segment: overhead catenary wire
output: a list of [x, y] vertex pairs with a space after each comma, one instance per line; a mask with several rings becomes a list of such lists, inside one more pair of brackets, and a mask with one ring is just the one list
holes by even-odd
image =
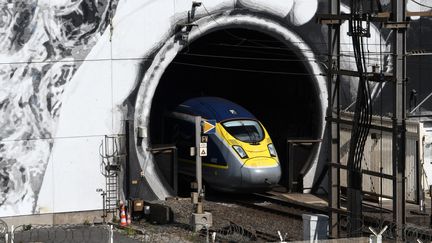
[[[283, 50], [292, 51], [292, 49], [288, 47], [281, 47], [267, 46], [263, 46], [243, 45], [237, 45], [225, 43], [209, 43], [209, 45], [215, 45], [231, 47], [237, 47], [244, 48], [259, 49], [278, 50]], [[377, 51], [375, 52], [370, 52], [370, 54], [373, 54], [378, 56], [382, 54], [391, 54], [393, 53], [389, 51], [387, 52], [383, 52]], [[315, 51], [314, 50], [306, 49], [301, 49], [301, 47], [298, 51], [315, 53]], [[355, 51], [345, 50], [341, 50], [342, 53], [355, 53]], [[325, 55], [327, 54], [321, 53], [321, 55]], [[305, 43], [306, 45], [306, 42], [302, 42]]]
[[[229, 35], [244, 42], [246, 40], [250, 41], [252, 43], [259, 45], [265, 45], [260, 43], [252, 41], [246, 38], [239, 37], [236, 35], [232, 33], [228, 30], [225, 28], [223, 28], [221, 29]], [[206, 7], [204, 3], [202, 3], [202, 5], [208, 16], [218, 25], [220, 25], [219, 23], [208, 10]]]
[[[179, 55], [184, 56], [199, 57], [212, 58], [221, 59], [238, 60], [242, 60], [261, 61], [265, 61], [286, 62], [313, 62], [322, 64], [324, 61], [318, 59], [312, 58], [303, 58], [305, 59], [297, 58], [290, 59], [286, 58], [273, 58], [253, 57], [237, 56], [215, 55], [208, 54], [194, 53], [187, 52], [183, 53], [179, 53]], [[344, 60], [345, 63], [355, 64], [357, 62], [350, 60]], [[350, 105], [350, 106], [346, 108], [346, 110], [350, 108], [355, 102]]]
[[263, 70], [245, 69], [239, 68], [235, 68], [216, 66], [190, 63], [174, 61], [171, 63], [179, 65], [184, 65], [198, 67], [214, 69], [222, 70], [237, 71], [241, 72], [262, 73], [280, 75], [289, 75], [308, 76], [324, 76], [327, 74], [319, 73], [306, 73], [286, 72], [273, 71]]
[[[248, 41], [262, 42], [267, 43], [280, 43], [280, 41], [278, 40], [271, 40], [259, 39], [255, 39], [247, 38]], [[320, 45], [327, 46], [327, 43], [325, 42], [319, 42], [309, 41], [306, 43], [314, 45]], [[352, 46], [352, 43], [350, 42], [341, 42], [340, 45], [343, 46], [343, 45], [348, 46]], [[291, 41], [291, 43], [296, 44], [303, 44], [306, 42], [302, 41]], [[369, 45], [373, 46], [377, 46], [381, 44], [376, 43], [369, 43]], [[382, 44], [382, 45], [386, 46], [386, 44]]]
[[188, 53], [181, 53], [180, 55], [190, 56], [201, 57], [207, 57], [214, 58], [227, 59], [246, 60], [266, 61], [271, 61], [290, 62], [304, 62], [317, 61], [317, 59], [312, 59], [314, 58], [308, 59], [309, 58], [301, 59], [297, 59], [275, 58], [252, 57], [238, 56], [215, 55], [206, 54]]

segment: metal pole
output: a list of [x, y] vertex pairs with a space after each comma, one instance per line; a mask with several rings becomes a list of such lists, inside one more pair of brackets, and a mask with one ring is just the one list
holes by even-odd
[[[329, 230], [330, 235], [336, 238], [339, 237], [339, 215], [335, 209], [340, 209], [340, 174], [339, 167], [332, 166], [332, 163], [340, 163], [340, 145], [339, 122], [340, 115], [339, 94], [339, 90], [338, 86], [339, 82], [339, 74], [334, 79], [333, 68], [339, 70], [340, 64], [340, 24], [335, 25], [328, 25], [328, 99], [327, 118], [332, 119], [328, 123], [327, 129], [329, 142], [329, 168], [328, 172], [329, 184], [329, 221], [330, 225]], [[340, 15], [340, 0], [329, 0], [329, 12], [333, 15]], [[337, 119], [337, 123], [333, 121]]]
[[200, 214], [203, 213], [203, 209], [201, 201], [202, 187], [202, 162], [200, 154], [201, 131], [201, 122], [202, 120], [200, 116], [196, 116], [195, 119], [195, 142], [196, 154], [195, 152], [196, 160], [196, 178], [197, 182], [198, 202], [196, 212]]
[[[118, 178], [117, 180], [118, 186], [121, 186], [126, 189], [125, 192], [125, 198], [129, 198], [136, 197], [140, 194], [131, 196], [131, 187], [132, 185], [131, 172], [134, 171], [132, 167], [131, 158], [130, 154], [131, 156], [133, 154], [132, 150], [135, 149], [133, 145], [133, 143], [131, 139], [135, 139], [133, 133], [134, 135], [134, 129], [133, 122], [129, 120], [125, 120], [125, 132], [126, 130], [125, 139], [125, 143], [126, 151], [125, 161], [121, 168], [125, 170], [124, 174], [125, 178], [119, 183]], [[117, 195], [117, 199], [120, 198], [120, 190], [118, 190]], [[127, 183], [125, 188], [124, 183]], [[142, 173], [137, 172], [140, 174]], [[142, 138], [137, 138], [140, 139]]]
[[14, 230], [14, 225], [12, 225], [11, 228], [11, 243], [14, 243], [14, 232], [15, 228]]
[[288, 142], [288, 190], [289, 192], [293, 192], [294, 191], [293, 186], [293, 179], [294, 171], [293, 173], [294, 168], [294, 164], [293, 166], [294, 160], [294, 148], [293, 150], [294, 145], [292, 142]]
[[[393, 44], [393, 74], [395, 79], [394, 92], [393, 132], [393, 173], [394, 177], [393, 186], [393, 219], [397, 226], [397, 240], [403, 240], [403, 227], [405, 223], [405, 166], [406, 154], [405, 150], [406, 140], [406, 66], [406, 59], [405, 55], [406, 47], [406, 28], [400, 28], [394, 29]], [[406, 0], [400, 0], [396, 1], [392, 1], [392, 21], [398, 23], [406, 21], [406, 15], [405, 10]]]
[[110, 241], [108, 242], [112, 243], [114, 242], [113, 239], [113, 225], [110, 225], [109, 232], [110, 237]]
[[103, 203], [103, 217], [102, 215], [103, 220], [103, 224], [107, 223], [106, 222], [107, 213], [106, 206], [106, 191], [102, 191]]
[[[431, 209], [430, 216], [430, 222], [429, 225], [431, 229], [432, 227], [432, 211]], [[432, 185], [430, 185], [429, 188], [429, 192], [431, 199], [432, 197]]]

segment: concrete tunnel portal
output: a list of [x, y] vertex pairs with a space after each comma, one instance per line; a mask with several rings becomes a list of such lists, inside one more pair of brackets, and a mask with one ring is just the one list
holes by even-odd
[[[137, 147], [138, 154], [142, 154], [142, 167], [149, 168], [158, 166], [148, 164], [153, 158], [142, 148], [162, 144], [162, 125], [163, 114], [189, 98], [200, 96], [217, 96], [233, 101], [251, 111], [262, 123], [269, 133], [276, 147], [284, 173], [281, 182], [286, 183], [287, 175], [287, 139], [322, 139], [324, 132], [324, 116], [327, 99], [327, 92], [324, 77], [320, 75], [323, 71], [317, 62], [313, 52], [305, 42], [293, 32], [276, 22], [240, 14], [222, 19], [214, 18], [218, 21], [196, 21], [200, 27], [189, 34], [189, 43], [180, 45], [174, 36], [159, 50], [144, 77], [137, 95], [135, 114], [135, 126], [147, 126], [148, 136], [141, 148]], [[314, 174], [317, 167], [321, 144], [319, 143], [310, 148], [305, 159], [309, 161]], [[294, 166], [298, 170], [304, 165], [300, 164]], [[149, 185], [154, 185], [155, 181], [147, 180]], [[316, 180], [312, 174], [312, 183]], [[310, 182], [306, 187], [310, 188]], [[157, 197], [162, 198], [155, 192]]]
[[[315, 139], [320, 137], [320, 120], [317, 115], [321, 113], [318, 99], [313, 82], [304, 64], [305, 60], [299, 57], [284, 44], [271, 36], [252, 30], [236, 28], [215, 31], [198, 39], [183, 49], [170, 64], [160, 80], [153, 99], [150, 117], [150, 139], [152, 145], [164, 143], [161, 135], [163, 114], [189, 98], [201, 96], [217, 96], [236, 102], [249, 110], [261, 121], [268, 131], [276, 147], [285, 172], [282, 181], [287, 179], [287, 139]], [[302, 165], [294, 165], [298, 170]]]

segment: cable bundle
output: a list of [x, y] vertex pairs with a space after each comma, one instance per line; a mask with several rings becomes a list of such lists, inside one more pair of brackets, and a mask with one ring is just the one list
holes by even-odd
[[[348, 205], [349, 215], [348, 219], [350, 224], [349, 231], [350, 236], [361, 235], [362, 221], [362, 207], [361, 203], [362, 199], [362, 162], [364, 150], [370, 128], [372, 117], [371, 92], [367, 77], [367, 70], [363, 39], [365, 37], [370, 37], [370, 23], [369, 19], [370, 15], [363, 13], [363, 6], [360, 0], [351, 0], [351, 17], [349, 21], [349, 36], [351, 34], [355, 61], [359, 78], [353, 125], [351, 134], [350, 147], [347, 166], [348, 168]], [[366, 27], [363, 29], [363, 21], [366, 21]]]
[[[349, 28], [352, 39], [354, 52], [354, 56], [359, 76], [359, 80], [354, 117], [354, 122], [351, 135], [350, 146], [348, 161], [348, 169], [352, 174], [353, 176], [349, 178], [348, 186], [355, 189], [361, 189], [362, 184], [361, 169], [363, 155], [365, 144], [367, 140], [372, 118], [371, 91], [366, 74], [367, 70], [365, 58], [363, 37], [368, 36], [369, 32], [368, 28], [364, 29], [362, 25], [363, 18], [359, 18], [362, 11], [362, 7], [359, 1], [351, 1], [351, 9], [353, 16], [349, 22]], [[366, 19], [368, 22], [368, 15], [364, 15]]]

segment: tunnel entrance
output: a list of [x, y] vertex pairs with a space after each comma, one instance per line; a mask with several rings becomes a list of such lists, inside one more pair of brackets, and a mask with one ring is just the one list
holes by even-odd
[[[163, 144], [162, 127], [163, 114], [189, 98], [201, 96], [216, 96], [230, 100], [246, 108], [260, 120], [269, 133], [274, 143], [280, 159], [283, 171], [281, 183], [285, 183], [287, 179], [287, 139], [315, 139], [321, 136], [321, 119], [322, 113], [319, 95], [313, 82], [312, 75], [307, 69], [305, 63], [312, 61], [296, 55], [288, 46], [272, 36], [255, 30], [234, 28], [214, 31], [197, 39], [184, 48], [169, 65], [162, 76], [154, 94], [149, 119], [150, 145]], [[301, 168], [303, 164], [297, 164], [294, 168]]]

